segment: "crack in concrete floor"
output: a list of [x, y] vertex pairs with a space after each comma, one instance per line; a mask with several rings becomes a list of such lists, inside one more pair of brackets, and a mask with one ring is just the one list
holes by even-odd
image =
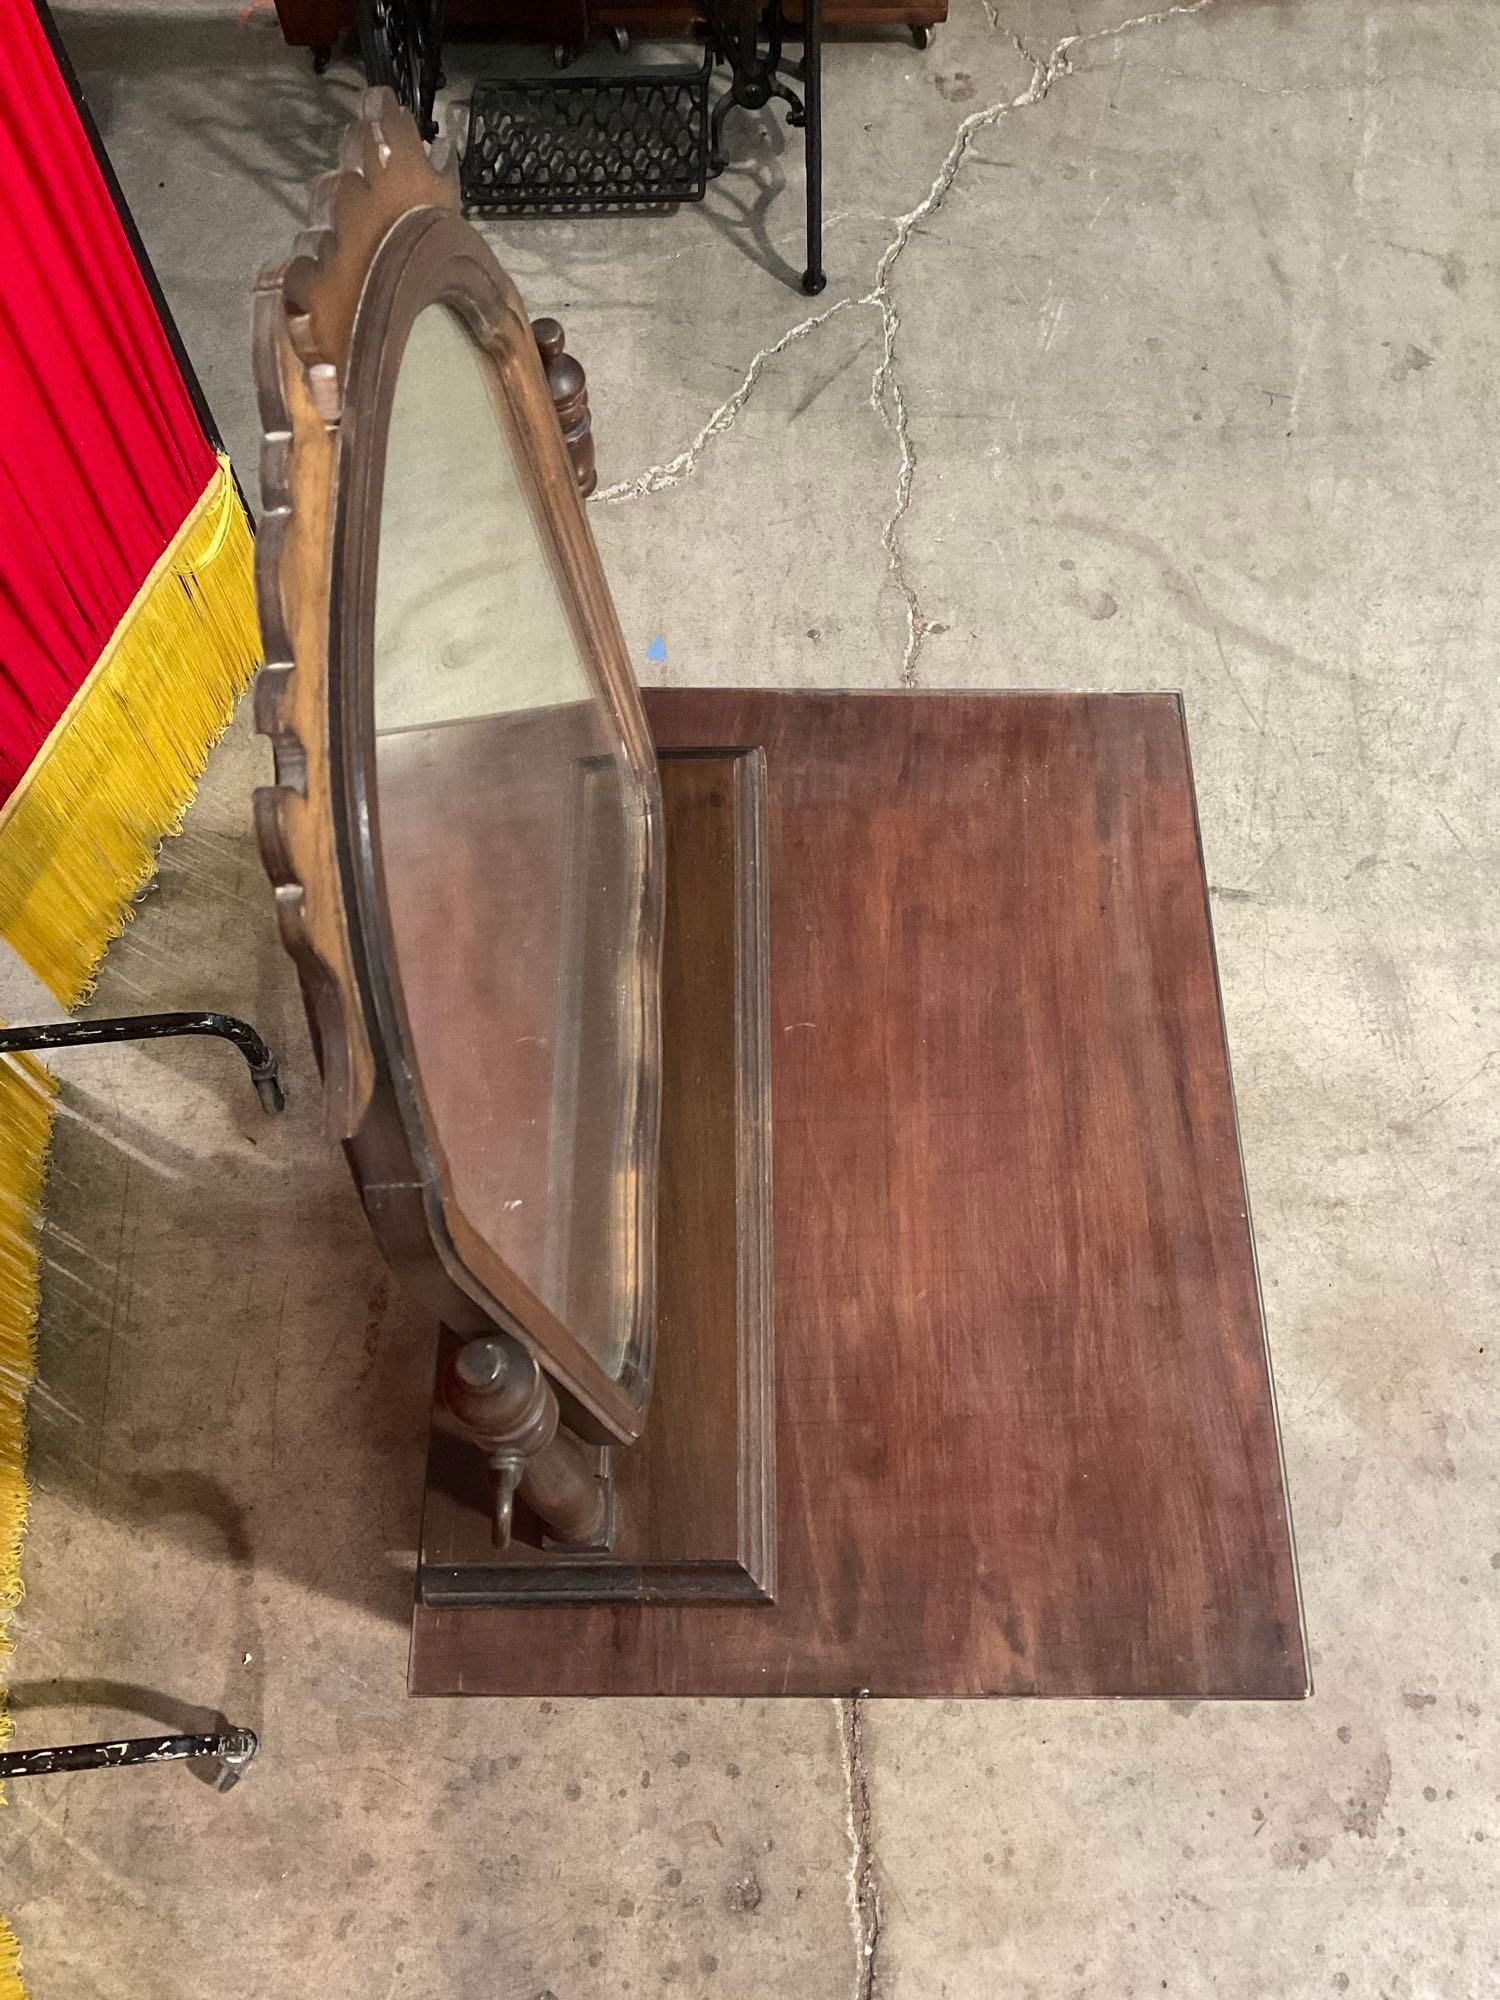
[[[942, 207], [976, 135], [1012, 113], [1043, 103], [1058, 80], [1072, 73], [1072, 58], [1078, 49], [1213, 7], [1220, 0], [1180, 0], [1175, 4], [1133, 16], [1109, 28], [1064, 36], [1044, 58], [1034, 55], [1013, 35], [1010, 41], [1033, 73], [1025, 89], [971, 113], [962, 122], [924, 200], [897, 220], [894, 233], [878, 259], [869, 291], [848, 295], [793, 325], [754, 355], [734, 393], [719, 405], [683, 450], [634, 477], [599, 490], [594, 501], [612, 505], [664, 491], [693, 475], [707, 447], [734, 425], [770, 362], [847, 310], [874, 309], [882, 316], [882, 346], [869, 389], [869, 403], [895, 442], [899, 453], [894, 502], [880, 535], [889, 574], [906, 608], [906, 631], [899, 677], [901, 687], [917, 687], [919, 660], [930, 626], [908, 568], [901, 529], [909, 511], [918, 459], [897, 362], [897, 340], [902, 320], [891, 290], [892, 276], [917, 227]], [[995, 10], [985, 6], [993, 26], [999, 27]]]
[[878, 2000], [880, 1967], [879, 1956], [883, 1911], [873, 1839], [872, 1814], [863, 1736], [864, 1697], [856, 1696], [834, 1700], [846, 1786], [846, 1818], [851, 1860], [848, 1889], [851, 1926], [856, 1952], [853, 2000]]

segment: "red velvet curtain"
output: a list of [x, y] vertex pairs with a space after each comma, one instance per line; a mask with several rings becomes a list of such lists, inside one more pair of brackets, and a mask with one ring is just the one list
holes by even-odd
[[208, 483], [216, 461], [31, 0], [0, 0], [0, 801], [11, 792], [102, 652], [121, 618]]

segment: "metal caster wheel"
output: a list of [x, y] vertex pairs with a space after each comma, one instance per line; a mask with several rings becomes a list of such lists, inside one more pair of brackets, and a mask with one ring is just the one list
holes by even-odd
[[914, 25], [910, 30], [913, 43], [915, 48], [920, 51], [926, 50], [931, 44], [933, 37], [934, 30], [928, 26]]
[[622, 26], [614, 26], [609, 31], [610, 38], [616, 52], [622, 55], [629, 53], [631, 42], [629, 30]]
[[327, 71], [332, 58], [332, 48], [328, 45], [318, 45], [312, 49], [312, 65], [315, 74], [321, 76]]

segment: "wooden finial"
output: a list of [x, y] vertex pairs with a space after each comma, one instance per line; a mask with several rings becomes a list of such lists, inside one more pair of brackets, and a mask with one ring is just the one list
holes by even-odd
[[539, 318], [531, 324], [555, 407], [572, 463], [580, 497], [587, 498], [597, 485], [595, 451], [585, 372], [575, 358], [566, 352], [564, 328], [553, 318]]

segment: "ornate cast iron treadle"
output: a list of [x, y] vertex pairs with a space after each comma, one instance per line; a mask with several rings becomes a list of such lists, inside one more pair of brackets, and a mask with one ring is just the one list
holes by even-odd
[[[821, 191], [821, 0], [803, 0], [800, 93], [785, 79], [788, 24], [781, 0], [762, 10], [757, 0], [707, 0], [707, 47], [701, 64], [656, 67], [609, 75], [543, 80], [483, 79], [474, 85], [460, 184], [466, 210], [596, 212], [701, 200], [707, 185], [726, 168], [725, 127], [732, 110], [760, 111], [778, 99], [788, 106], [787, 123], [804, 135], [806, 202], [806, 263], [800, 283], [809, 295], [823, 291]], [[710, 111], [710, 84], [717, 64], [727, 65], [730, 79]], [[367, 7], [399, 7], [402, 0], [366, 0]]]

